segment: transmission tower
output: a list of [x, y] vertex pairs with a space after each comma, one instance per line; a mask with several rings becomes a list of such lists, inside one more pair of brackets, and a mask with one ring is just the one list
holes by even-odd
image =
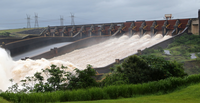
[[30, 21], [30, 15], [27, 14], [27, 28], [31, 28]]
[[74, 14], [71, 13], [71, 25], [75, 25], [74, 18]]
[[35, 27], [39, 27], [38, 20], [38, 14], [35, 13], [35, 23], [34, 27], [37, 28]]
[[60, 25], [63, 26], [63, 20], [64, 22], [63, 16], [60, 16]]

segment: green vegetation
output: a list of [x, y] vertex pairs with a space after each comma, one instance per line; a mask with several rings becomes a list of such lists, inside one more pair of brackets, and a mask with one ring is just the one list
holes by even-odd
[[34, 29], [36, 28], [22, 28], [20, 29], [12, 29], [4, 30], [0, 30], [0, 33], [9, 32], [11, 37], [23, 37], [28, 35], [30, 34], [22, 34], [17, 32], [20, 32]]
[[0, 33], [7, 32], [14, 33], [24, 31], [34, 29], [32, 28], [24, 28], [20, 29], [10, 29], [4, 30], [0, 30]]
[[142, 56], [140, 57], [136, 55], [132, 56], [131, 56], [125, 59], [123, 63], [118, 65], [114, 65], [116, 66], [110, 69], [113, 71], [112, 74], [106, 76], [106, 77], [102, 82], [102, 84], [106, 86], [108, 85], [127, 84], [132, 84], [143, 83], [151, 81], [155, 81], [171, 77], [182, 77], [186, 76], [186, 72], [185, 74], [184, 71], [182, 64], [178, 63], [175, 61], [168, 61], [163, 58], [154, 56], [152, 55], [146, 56]]
[[115, 99], [125, 97], [125, 98], [130, 97], [135, 97], [143, 95], [162, 94], [169, 93], [181, 87], [183, 87], [200, 82], [200, 75], [192, 75], [184, 78], [172, 77], [163, 80], [151, 82], [140, 84], [134, 84], [114, 85], [101, 88], [97, 87], [93, 87], [91, 88], [74, 90], [70, 91], [71, 90], [63, 91], [48, 92], [42, 93], [43, 92], [37, 93], [27, 93], [29, 94], [23, 93], [11, 93], [9, 92], [1, 93], [0, 96], [4, 98], [9, 101], [11, 101], [25, 103], [50, 102], [56, 102], [75, 101], [79, 101], [107, 99]]
[[[93, 87], [97, 86], [97, 83], [94, 78], [91, 77], [94, 76], [95, 76], [95, 71], [89, 64], [86, 69], [82, 70], [76, 69], [74, 70], [76, 74], [69, 72], [65, 72], [65, 68], [66, 69], [68, 68], [63, 66], [61, 67], [57, 67], [56, 65], [52, 65], [50, 69], [49, 68], [43, 69], [42, 68], [42, 73], [40, 72], [36, 72], [33, 77], [26, 77], [26, 79], [20, 81], [24, 84], [21, 85], [25, 88], [20, 89], [17, 87], [19, 87], [17, 83], [8, 88], [9, 89], [5, 92], [14, 93], [24, 93], [37, 92], [35, 93], [41, 92], [41, 93], [45, 92], [49, 92], [65, 90], [70, 90], [84, 88]], [[41, 73], [45, 74], [47, 79], [48, 80], [44, 80], [45, 77], [42, 76]], [[12, 78], [10, 81], [13, 82]]]
[[72, 102], [69, 103], [125, 103], [123, 102], [130, 103], [199, 103], [200, 99], [199, 97], [200, 91], [200, 84], [196, 84], [194, 85], [188, 86], [188, 87], [175, 90], [173, 93], [171, 93], [163, 95], [153, 94], [155, 95], [147, 95], [129, 98], [124, 98], [108, 100], [89, 101]]
[[[131, 56], [124, 60], [124, 63], [118, 64], [111, 68], [112, 72], [106, 75], [100, 82], [96, 82], [94, 78], [95, 74], [95, 71], [90, 65], [84, 70], [75, 69], [73, 73], [65, 72], [66, 67], [57, 67], [56, 65], [52, 65], [51, 68], [42, 69], [42, 73], [38, 72], [32, 77], [27, 77], [22, 81], [24, 89], [19, 89], [16, 83], [5, 92], [0, 93], [0, 96], [9, 101], [24, 103], [53, 102], [82, 101], [89, 101], [105, 99], [116, 99], [118, 100], [112, 100], [94, 101], [97, 102], [120, 102], [124, 101], [129, 102], [167, 102], [195, 102], [199, 101], [199, 89], [200, 87], [194, 86], [191, 88], [192, 92], [186, 89], [180, 91], [181, 88], [184, 88], [192, 84], [200, 83], [200, 74], [192, 75], [187, 76], [187, 75], [184, 71], [184, 67], [188, 66], [187, 63], [194, 66], [189, 71], [198, 72], [200, 71], [199, 67], [195, 65], [195, 63], [200, 63], [200, 58], [195, 59], [194, 65], [192, 63], [194, 62], [189, 59], [189, 53], [194, 52], [199, 52], [200, 48], [197, 44], [200, 43], [196, 36], [189, 37], [187, 34], [179, 39], [175, 40], [175, 42], [169, 45], [167, 49], [171, 51], [171, 55], [167, 55], [163, 53], [164, 49], [160, 47], [156, 49], [147, 49], [143, 51], [144, 55], [140, 56]], [[44, 78], [41, 74], [46, 74], [46, 81]], [[185, 93], [192, 94], [189, 98]], [[119, 99], [120, 98], [130, 98], [128, 99]], [[198, 53], [197, 56], [200, 56]], [[179, 62], [173, 61], [175, 60]], [[13, 81], [11, 78], [11, 82]], [[173, 93], [173, 91], [177, 91]], [[0, 101], [4, 99], [0, 99]]]
[[4, 30], [0, 30], [0, 33], [9, 32], [11, 37], [22, 37], [27, 35], [16, 33], [19, 32], [33, 29], [34, 28], [24, 28], [22, 29], [12, 29]]
[[2, 32], [1, 34], [0, 32], [0, 36], [3, 37], [9, 37], [11, 33], [9, 32]]
[[[198, 44], [200, 43], [200, 39], [198, 35], [190, 35], [184, 34], [184, 35], [176, 39], [175, 40], [175, 41], [168, 46], [165, 50], [169, 50], [170, 51], [170, 55], [165, 54], [163, 51], [161, 53], [160, 48], [161, 50], [160, 46], [158, 49], [145, 49], [143, 52], [144, 55], [154, 55], [165, 58], [166, 60], [175, 61], [180, 62], [178, 63], [183, 63], [184, 68], [185, 72], [189, 74], [189, 75], [194, 74], [198, 74], [200, 70], [200, 63], [199, 65], [200, 60], [200, 58], [199, 60], [200, 54], [197, 52], [200, 52], [200, 46]], [[190, 57], [190, 53], [196, 53], [197, 59], [191, 59]]]
[[[0, 94], [4, 98], [7, 100], [17, 102], [54, 102], [75, 101], [109, 99], [114, 99], [122, 97], [131, 97], [141, 95], [153, 94], [160, 93], [167, 93], [172, 91], [180, 87], [189, 85], [192, 83], [200, 83], [200, 75], [195, 75], [183, 78], [186, 74], [183, 71], [181, 64], [174, 62], [169, 62], [161, 58], [153, 56], [144, 56], [140, 57], [135, 55], [128, 58], [121, 64], [117, 65], [117, 68], [114, 67], [115, 72], [105, 78], [102, 82], [98, 83], [91, 77], [95, 75], [94, 69], [90, 66], [87, 67], [87, 69], [80, 71], [82, 70], [75, 69], [76, 75], [64, 71], [65, 67], [62, 66], [61, 68], [52, 65], [50, 69], [48, 68], [42, 71], [48, 76], [46, 83], [40, 72], [35, 73], [34, 77], [28, 77], [24, 80], [22, 80], [24, 88], [23, 89], [19, 89], [17, 84], [14, 84], [9, 90], [5, 92]], [[35, 83], [32, 86], [28, 83]], [[155, 75], [159, 73], [162, 75]], [[114, 77], [114, 83], [112, 82]], [[68, 82], [64, 81], [68, 80]]]
[[1, 97], [0, 98], [0, 103], [10, 103], [10, 102], [6, 100]]

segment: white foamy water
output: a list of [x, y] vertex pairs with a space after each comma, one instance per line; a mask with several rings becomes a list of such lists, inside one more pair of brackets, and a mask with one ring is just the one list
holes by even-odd
[[11, 58], [10, 56], [4, 49], [0, 48], [0, 89], [5, 90], [10, 84], [9, 79], [12, 79], [10, 78], [11, 76], [11, 71], [14, 64], [14, 63]]
[[82, 49], [78, 49], [60, 56], [52, 58], [53, 59], [48, 60], [44, 59], [34, 60], [28, 59], [24, 61], [20, 60], [16, 61], [13, 61], [4, 49], [0, 48], [0, 80], [1, 78], [0, 85], [0, 89], [5, 90], [6, 90], [9, 85], [10, 87], [10, 84], [9, 79], [13, 78], [15, 82], [19, 83], [18, 82], [28, 76], [32, 76], [37, 72], [41, 72], [41, 69], [51, 68], [49, 67], [53, 64], [54, 64], [60, 67], [62, 66], [60, 65], [66, 66], [69, 68], [65, 70], [71, 72], [76, 68], [83, 69], [87, 68], [86, 67], [88, 63], [94, 67], [102, 67], [112, 63], [115, 62], [115, 59], [121, 59], [137, 52], [138, 49], [142, 50], [161, 41], [165, 40], [171, 37], [172, 36], [166, 36], [163, 38], [161, 34], [156, 35], [155, 37], [151, 38], [151, 36], [147, 34], [140, 38], [139, 35], [133, 35], [133, 36], [129, 38], [128, 36], [124, 35], [119, 38], [113, 38], [104, 42], [88, 47]]
[[[41, 69], [51, 68], [49, 67], [53, 64], [58, 66], [59, 67], [63, 66], [67, 67], [66, 71], [72, 72], [75, 68], [80, 68], [71, 63], [67, 61], [56, 60], [50, 61], [43, 58], [38, 60], [30, 60], [32, 59], [23, 60], [13, 61], [12, 59], [4, 49], [0, 48], [0, 82], [0, 89], [4, 91], [8, 89], [9, 86], [11, 86], [11, 81], [10, 83], [9, 79], [14, 79], [15, 84], [16, 83], [20, 83], [20, 80], [25, 79], [25, 77], [29, 76], [33, 76], [36, 72], [41, 72]], [[45, 74], [41, 74], [44, 76], [45, 78]]]
[[57, 57], [55, 57], [49, 60], [56, 60], [69, 61], [78, 66], [82, 68], [85, 68], [88, 63], [94, 67], [102, 67], [112, 63], [116, 60], [114, 59], [121, 59], [128, 56], [133, 54], [137, 52], [138, 49], [142, 50], [150, 46], [167, 39], [171, 37], [172, 36], [167, 36], [163, 38], [162, 34], [157, 34], [155, 37], [151, 38], [151, 36], [147, 34], [148, 35], [145, 35], [141, 38], [140, 39], [138, 35], [133, 35], [133, 36], [129, 38], [127, 35], [124, 35], [119, 38], [114, 38], [98, 44], [85, 48], [76, 50]]

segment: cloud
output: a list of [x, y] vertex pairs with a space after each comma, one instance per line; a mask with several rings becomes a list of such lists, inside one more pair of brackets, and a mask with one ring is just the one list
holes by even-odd
[[39, 19], [39, 25], [45, 27], [49, 25], [60, 25], [60, 15], [64, 16], [64, 24], [69, 25], [71, 20], [70, 16], [70, 12], [75, 13], [75, 24], [90, 24], [95, 23], [118, 22], [122, 22], [132, 20], [147, 20], [151, 19], [152, 20], [164, 17], [164, 14], [173, 14], [174, 18], [197, 17], [197, 13], [200, 4], [199, 0], [169, 0], [165, 1], [161, 0], [28, 0], [30, 1], [24, 0], [1, 0], [0, 5], [1, 9], [0, 10], [1, 15], [0, 18], [0, 27], [7, 28], [21, 28], [26, 27], [26, 14], [29, 14], [31, 17], [31, 25], [34, 26], [34, 13], [38, 13]]

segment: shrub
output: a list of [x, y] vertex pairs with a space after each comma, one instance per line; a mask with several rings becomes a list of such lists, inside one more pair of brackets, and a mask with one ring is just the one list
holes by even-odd
[[[72, 74], [71, 72], [65, 72], [65, 68], [66, 69], [68, 68], [63, 66], [61, 67], [57, 67], [56, 65], [52, 65], [51, 68], [42, 69], [42, 72], [47, 75], [47, 80], [44, 80], [44, 77], [40, 75], [42, 74], [40, 72], [36, 72], [33, 77], [26, 77], [26, 79], [20, 81], [24, 84], [21, 86], [25, 87], [23, 89], [19, 89], [18, 86], [18, 84], [15, 84], [6, 91], [9, 92], [13, 92], [17, 93], [24, 92], [51, 92], [60, 90], [64, 90], [68, 89], [72, 90], [73, 89], [86, 88], [90, 87], [97, 86], [97, 83], [93, 77], [95, 74], [96, 72], [89, 64], [85, 70], [81, 70], [77, 69], [74, 70], [76, 74]], [[33, 85], [30, 85], [30, 83], [33, 83]]]
[[9, 32], [2, 32], [4, 33], [0, 33], [0, 36], [6, 36], [4, 37], [9, 36], [10, 36], [11, 33]]
[[9, 101], [12, 101], [16, 103], [35, 103], [42, 102], [40, 103], [53, 102], [58, 102], [77, 101], [84, 101], [106, 99], [124, 97], [131, 97], [141, 95], [151, 94], [160, 93], [167, 93], [172, 91], [180, 87], [187, 86], [191, 84], [200, 83], [200, 74], [196, 75], [191, 75], [184, 78], [176, 77], [172, 77], [165, 79], [162, 80], [145, 83], [139, 84], [131, 84], [115, 85], [104, 87], [103, 88], [97, 87], [89, 88], [85, 89], [81, 89], [69, 91], [70, 90], [62, 91], [49, 92], [41, 93], [27, 93], [29, 94], [21, 93], [12, 93], [6, 92], [0, 93], [0, 96]]
[[162, 53], [164, 52], [164, 49], [162, 47], [158, 47], [158, 51]]
[[144, 54], [154, 53], [155, 52], [154, 49], [145, 48], [142, 52]]
[[67, 80], [69, 80], [69, 82], [67, 88], [70, 89], [74, 89], [85, 88], [90, 87], [97, 86], [97, 83], [95, 79], [91, 77], [94, 76], [95, 76], [96, 72], [94, 69], [93, 70], [91, 65], [89, 65], [88, 64], [87, 69], [83, 70], [75, 69], [76, 75], [71, 74], [73, 73], [69, 73], [65, 76], [67, 76]]
[[168, 61], [161, 57], [157, 57], [152, 55], [146, 56], [141, 56], [141, 57], [134, 55], [135, 56], [131, 56], [124, 60], [124, 61], [122, 64], [116, 65], [112, 68], [110, 69], [113, 70], [112, 74], [106, 76], [106, 77], [102, 82], [102, 83], [104, 86], [111, 85], [115, 85], [132, 83], [134, 84], [147, 82], [151, 81], [155, 81], [171, 77], [183, 77], [187, 75], [188, 74], [184, 73], [183, 64], [179, 63], [175, 61]]

